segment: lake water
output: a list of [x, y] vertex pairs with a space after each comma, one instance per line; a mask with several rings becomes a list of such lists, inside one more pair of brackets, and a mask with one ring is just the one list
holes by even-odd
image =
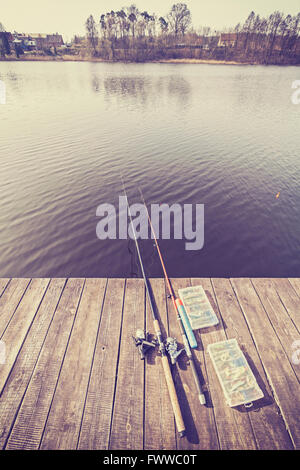
[[[300, 78], [300, 69], [296, 67], [230, 66], [226, 65], [64, 63], [40, 62], [0, 62], [0, 78], [6, 85], [7, 103], [0, 106], [0, 276], [33, 276], [126, 277], [138, 275], [133, 244], [125, 240], [99, 240], [96, 235], [96, 208], [103, 203], [118, 205], [118, 198], [122, 193], [120, 173], [124, 175], [128, 189], [129, 203], [140, 202], [138, 186], [142, 188], [147, 203], [205, 204], [205, 241], [203, 249], [196, 251], [185, 251], [185, 240], [162, 240], [160, 244], [169, 274], [174, 277], [300, 276], [299, 250], [300, 242], [300, 105], [291, 104], [292, 82]], [[148, 276], [161, 277], [162, 271], [151, 240], [142, 240], [141, 249]]]

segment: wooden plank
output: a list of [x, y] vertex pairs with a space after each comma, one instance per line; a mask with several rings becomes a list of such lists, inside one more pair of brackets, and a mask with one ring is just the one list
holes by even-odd
[[[153, 348], [149, 352], [146, 358], [145, 381], [145, 425], [144, 448], [148, 450], [176, 449], [176, 442], [174, 417], [161, 361], [160, 357], [158, 357], [158, 350]], [[165, 326], [165, 330], [164, 339], [168, 331], [168, 323], [164, 280], [160, 279], [152, 279], [149, 281], [152, 291], [154, 304], [157, 309], [157, 314], [161, 327]], [[149, 304], [150, 303], [146, 302], [146, 331], [152, 332], [152, 338], [155, 338], [153, 324], [153, 320]]]
[[[216, 429], [213, 410], [210, 405], [206, 406], [201, 405], [199, 401], [196, 386], [187, 356], [183, 353], [174, 369], [175, 374], [176, 386], [184, 420], [186, 427], [186, 437], [178, 440], [177, 444], [179, 449], [185, 450], [208, 449], [219, 449], [219, 444]], [[198, 347], [192, 351], [196, 367], [206, 398], [208, 398], [207, 387], [207, 376], [205, 360], [203, 352], [203, 348], [199, 334], [195, 331], [195, 335], [197, 339]], [[168, 299], [168, 314], [170, 329], [170, 336], [176, 338], [180, 347], [183, 347], [181, 336], [175, 311], [171, 299]], [[178, 289], [192, 285], [190, 279], [172, 279], [171, 282], [176, 295], [178, 295]]]
[[33, 371], [44, 340], [46, 334], [54, 314], [58, 302], [65, 283], [65, 279], [52, 279], [42, 302], [20, 352], [0, 398], [0, 448], [4, 447], [19, 407]]
[[64, 450], [76, 449], [77, 445], [84, 405], [99, 324], [106, 284], [106, 279], [87, 279], [83, 291], [61, 371], [52, 402], [41, 444], [40, 449], [45, 450], [49, 450], [53, 449]]
[[92, 368], [80, 434], [78, 448], [82, 450], [108, 449], [115, 386], [117, 375], [117, 366], [122, 320], [125, 283], [124, 279], [109, 279], [107, 285], [105, 297]]
[[70, 334], [71, 329], [73, 325], [84, 282], [84, 279], [69, 279], [64, 289], [41, 351], [39, 358], [24, 397], [14, 425], [7, 443], [6, 449], [38, 449], [57, 382], [64, 357]]
[[10, 280], [9, 278], [0, 278], [0, 298], [3, 294], [3, 293], [7, 286]]
[[141, 279], [129, 279], [126, 284], [120, 352], [118, 370], [118, 374], [109, 447], [111, 449], [121, 449], [125, 450], [134, 449], [143, 449], [143, 440], [144, 392], [144, 361], [140, 360], [132, 340], [137, 328], [144, 328], [145, 324], [145, 292], [144, 281]]
[[300, 278], [289, 278], [289, 281], [292, 286], [299, 297], [300, 297]]
[[257, 293], [274, 329], [274, 335], [277, 335], [296, 375], [300, 380], [300, 368], [292, 362], [292, 350], [291, 348], [292, 344], [299, 340], [299, 332], [289, 316], [280, 299], [273, 284], [272, 279], [253, 279], [252, 282]]
[[[217, 279], [213, 283], [223, 321], [226, 326], [226, 335], [228, 339], [232, 338], [236, 338], [256, 378], [258, 383], [264, 394], [262, 399], [256, 401], [250, 409], [243, 406], [237, 407], [239, 418], [248, 417], [250, 421], [254, 436], [253, 440], [256, 444], [258, 449], [262, 450], [283, 449], [292, 449], [292, 444], [276, 404], [272, 396], [272, 392], [269, 386], [265, 372], [256, 348], [254, 344], [246, 321], [232, 287], [230, 281], [226, 279]], [[248, 421], [244, 432], [248, 432]], [[241, 421], [241, 432], [243, 432], [242, 423]]]
[[0, 374], [0, 391], [2, 391], [6, 381], [13, 366], [20, 349], [41, 302], [49, 283], [49, 279], [33, 279], [30, 284], [18, 306], [1, 339], [5, 343], [6, 349], [6, 359], [5, 364], [1, 365]]
[[293, 443], [296, 448], [300, 448], [300, 435], [299, 422], [300, 408], [299, 385], [297, 378], [286, 355], [269, 319], [251, 282], [249, 279], [234, 279], [232, 281], [238, 300], [248, 324], [251, 333], [262, 362], [275, 399], [280, 409]]
[[0, 320], [0, 339], [3, 335], [5, 330], [24, 294], [29, 284], [30, 279], [12, 279], [3, 293], [0, 299], [0, 313], [1, 311]]
[[208, 345], [216, 342], [223, 341], [227, 339], [222, 310], [224, 306], [219, 304], [220, 299], [216, 297], [216, 293], [213, 288], [212, 282], [208, 279], [192, 279], [192, 285], [202, 285], [211, 304], [219, 320], [218, 324], [214, 326], [200, 330], [207, 373], [207, 380], [209, 392], [208, 397], [208, 405], [212, 407], [214, 412], [214, 417], [219, 441], [219, 445], [222, 450], [231, 450], [256, 449], [256, 445], [255, 441], [249, 420], [245, 415], [241, 416], [238, 410], [230, 407], [227, 404], [219, 381], [216, 374], [211, 360], [207, 350]]
[[290, 318], [295, 325], [299, 334], [300, 330], [300, 298], [295, 291], [288, 279], [272, 279], [272, 282], [276, 290], [278, 295], [282, 302]]

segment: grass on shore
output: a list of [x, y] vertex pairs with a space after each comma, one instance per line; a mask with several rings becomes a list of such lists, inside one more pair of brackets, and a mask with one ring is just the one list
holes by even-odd
[[[55, 61], [62, 62], [66, 61], [79, 62], [125, 62], [123, 61], [116, 61], [106, 60], [102, 58], [86, 56], [70, 55], [53, 56], [35, 55], [26, 54], [19, 58], [13, 57], [7, 57], [0, 59], [6, 61]], [[255, 65], [255, 62], [242, 62], [221, 60], [209, 59], [199, 59], [184, 58], [180, 59], [163, 59], [149, 60], [144, 62], [155, 63], [184, 64], [216, 64], [239, 65]], [[129, 61], [130, 63], [134, 63], [133, 61]]]

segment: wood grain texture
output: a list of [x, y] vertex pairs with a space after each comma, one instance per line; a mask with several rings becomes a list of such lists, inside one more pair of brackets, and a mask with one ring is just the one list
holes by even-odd
[[113, 413], [111, 433], [109, 447], [111, 449], [122, 449], [126, 450], [135, 449], [139, 450], [143, 449], [144, 429], [144, 362], [140, 359], [132, 340], [132, 336], [135, 336], [136, 330], [145, 327], [145, 292], [144, 281], [141, 279], [129, 279], [126, 283], [120, 351], [116, 389]]
[[0, 297], [2, 296], [4, 291], [8, 284], [10, 280], [9, 278], [0, 278]]
[[253, 286], [251, 280], [247, 279], [236, 279], [232, 280], [238, 300], [248, 324], [253, 340], [261, 360], [275, 400], [279, 408], [284, 420], [295, 448], [299, 448], [300, 444], [300, 433], [299, 422], [300, 408], [299, 383], [289, 360], [266, 312]]
[[106, 279], [87, 279], [83, 291], [61, 371], [52, 402], [50, 412], [47, 421], [40, 447], [43, 450], [59, 449], [64, 450], [69, 450], [76, 449], [78, 440], [88, 383], [96, 341], [106, 284]]
[[79, 439], [78, 448], [82, 450], [88, 450], [107, 449], [109, 444], [115, 385], [117, 376], [117, 368], [119, 348], [121, 331], [125, 283], [124, 279], [109, 279], [107, 285], [105, 297], [92, 367], [87, 396]]
[[[187, 434], [182, 440], [178, 438], [172, 409], [158, 350], [151, 351], [145, 362], [141, 361], [132, 338], [138, 328], [144, 328], [153, 334], [155, 329], [142, 279], [0, 279], [0, 339], [6, 343], [6, 361], [0, 364], [0, 449], [114, 449], [123, 450], [146, 449], [151, 450], [252, 449], [300, 449], [300, 407], [298, 354], [294, 346], [299, 342], [300, 279], [172, 279], [174, 290], [190, 285], [202, 285], [219, 319], [219, 325], [195, 331], [199, 347], [193, 353], [207, 400], [207, 406], [200, 406], [191, 368], [185, 356], [181, 355], [177, 364], [171, 368]], [[208, 344], [236, 337], [264, 394], [264, 398], [255, 402], [253, 408], [229, 408], [207, 351]], [[176, 338], [181, 348], [182, 342], [177, 319], [163, 279], [150, 279], [150, 285], [164, 339], [169, 335]]]
[[[145, 384], [145, 429], [144, 448], [148, 450], [165, 449], [176, 449], [176, 443], [174, 417], [172, 408], [159, 353], [157, 347], [150, 350], [146, 359]], [[151, 279], [150, 284], [153, 296], [153, 300], [157, 310], [161, 326], [164, 327], [164, 333], [168, 335], [168, 321], [166, 303], [165, 284], [163, 279]], [[151, 338], [155, 337], [152, 314], [148, 302], [146, 304], [146, 331], [151, 332]]]
[[299, 332], [292, 321], [277, 292], [272, 279], [253, 279], [252, 283], [260, 300], [273, 327], [275, 335], [277, 336], [297, 377], [300, 381], [300, 368], [292, 362], [292, 344], [298, 340], [299, 340]]
[[0, 299], [0, 313], [1, 311], [0, 320], [0, 340], [3, 335], [5, 330], [25, 292], [30, 282], [30, 279], [12, 279], [3, 292]]
[[[197, 390], [190, 364], [184, 352], [180, 357], [175, 370], [176, 383], [186, 426], [186, 437], [182, 439], [178, 439], [178, 449], [218, 449], [219, 446], [213, 411], [208, 401], [208, 406], [201, 405], [198, 398]], [[196, 330], [195, 334], [198, 345], [197, 349], [192, 350], [195, 364], [201, 384], [207, 400], [209, 399], [207, 391], [207, 377], [203, 346], [200, 336]], [[170, 335], [176, 338], [181, 348], [183, 346], [176, 313], [171, 299], [168, 299], [168, 313], [170, 328]], [[187, 287], [191, 285], [190, 279], [172, 279], [171, 282], [176, 296], [179, 288]]]
[[295, 291], [300, 298], [300, 278], [289, 278], [289, 281]]
[[[236, 338], [259, 385], [264, 394], [263, 398], [256, 401], [251, 408], [246, 408], [242, 406], [236, 408], [240, 417], [248, 418], [253, 432], [253, 439], [258, 449], [263, 450], [279, 449], [283, 446], [287, 446], [287, 448], [292, 448], [292, 444], [283, 422], [279, 415], [279, 410], [272, 396], [261, 360], [252, 339], [247, 322], [242, 312], [237, 298], [229, 280], [223, 279], [213, 281], [214, 288], [217, 295], [218, 304], [221, 312], [227, 338]], [[246, 433], [248, 428], [248, 420], [245, 424], [243, 428], [244, 420], [239, 419], [241, 430], [245, 429]]]
[[226, 326], [223, 319], [222, 306], [220, 306], [220, 300], [217, 296], [211, 281], [204, 279], [192, 279], [192, 285], [202, 285], [213, 308], [218, 318], [219, 322], [216, 326], [214, 326], [200, 330], [201, 337], [204, 353], [208, 379], [208, 400], [209, 406], [213, 407], [215, 423], [216, 426], [220, 449], [225, 450], [250, 449], [255, 449], [256, 446], [249, 420], [240, 414], [237, 410], [232, 408], [227, 405], [224, 394], [207, 350], [208, 345], [217, 342], [226, 340]]
[[18, 356], [0, 399], [0, 448], [4, 447], [19, 407], [31, 377], [48, 329], [51, 322], [65, 284], [65, 279], [53, 279], [50, 283], [39, 309]]
[[2, 365], [0, 371], [0, 394], [4, 386], [26, 336], [47, 288], [49, 283], [49, 279], [33, 279], [25, 293], [18, 304], [13, 316], [7, 326], [1, 340], [5, 343], [6, 349], [6, 359], [5, 364]]
[[78, 279], [69, 279], [65, 287], [46, 337], [38, 360], [24, 397], [14, 425], [6, 447], [8, 449], [26, 449], [31, 450], [38, 449], [42, 438], [43, 431], [45, 426], [63, 361], [69, 338], [76, 314], [79, 301], [84, 283], [84, 280]]
[[300, 298], [289, 281], [288, 279], [272, 279], [273, 284], [279, 297], [285, 308], [291, 320], [295, 325], [297, 329], [298, 333], [300, 333]]

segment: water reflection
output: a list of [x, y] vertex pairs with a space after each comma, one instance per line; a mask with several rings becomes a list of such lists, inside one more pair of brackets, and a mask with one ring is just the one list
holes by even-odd
[[144, 103], [146, 101], [150, 91], [151, 84], [147, 83], [147, 79], [143, 77], [115, 77], [111, 76], [104, 79], [104, 88], [107, 95], [118, 96], [124, 98], [133, 98], [140, 102]]
[[[142, 64], [138, 65], [74, 63], [10, 63], [0, 62], [0, 78], [7, 84], [7, 105], [0, 107], [0, 163], [0, 276], [114, 276], [127, 277], [131, 269], [126, 240], [100, 242], [96, 237], [96, 207], [101, 203], [115, 204], [122, 191], [120, 173], [125, 177], [131, 202], [139, 202], [137, 187], [141, 185], [147, 203], [205, 203], [205, 248], [197, 253], [186, 252], [182, 240], [161, 241], [170, 276], [187, 277], [251, 276], [255, 277], [300, 276], [299, 266], [300, 212], [299, 107], [291, 105], [290, 93], [297, 69], [288, 67], [252, 67]], [[152, 241], [144, 241], [142, 248], [149, 276], [161, 276], [161, 268], [153, 254]], [[280, 190], [280, 199], [274, 198]]]
[[[187, 105], [189, 102], [192, 89], [189, 83], [183, 76], [171, 75], [163, 77], [119, 76], [110, 76], [103, 79], [103, 84], [106, 97], [113, 97], [120, 101], [129, 100], [140, 105], [153, 104], [161, 102], [165, 99], [170, 99], [175, 102], [180, 106]], [[94, 77], [92, 83], [93, 91], [98, 92], [100, 87], [100, 77]]]
[[96, 93], [98, 93], [100, 90], [100, 83], [101, 85], [100, 79], [97, 75], [93, 75], [92, 78], [92, 90]]

